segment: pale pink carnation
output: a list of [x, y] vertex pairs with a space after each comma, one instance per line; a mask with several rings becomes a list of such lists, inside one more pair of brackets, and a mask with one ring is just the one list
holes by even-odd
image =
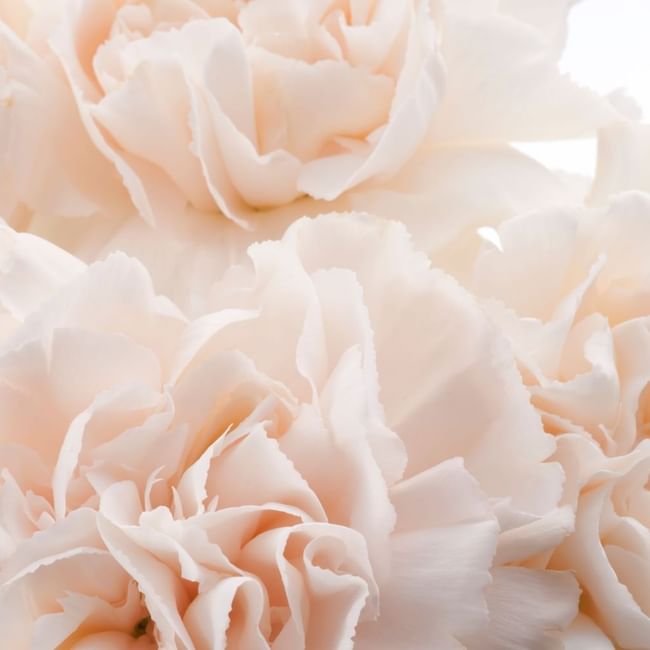
[[589, 196], [589, 206], [572, 206], [535, 212], [502, 223], [492, 234], [475, 261], [470, 287], [481, 297], [492, 318], [510, 338], [533, 403], [543, 418], [545, 430], [557, 436], [558, 448], [555, 458], [563, 464], [567, 477], [563, 501], [576, 510], [576, 529], [548, 559], [548, 566], [575, 572], [583, 590], [582, 613], [566, 640], [568, 648], [614, 648], [644, 648], [650, 635], [650, 604], [647, 585], [650, 578], [650, 520], [648, 516], [650, 468], [650, 394], [650, 257], [646, 248], [650, 239], [649, 148], [648, 127], [620, 124], [602, 132], [598, 174]]
[[[90, 241], [102, 240], [135, 212], [156, 228], [174, 228], [222, 213], [244, 227], [254, 227], [283, 207], [303, 199], [302, 214], [313, 213], [320, 200], [339, 210], [361, 191], [356, 209], [372, 212], [364, 191], [387, 188], [388, 196], [379, 204], [383, 215], [415, 223], [416, 213], [427, 217], [415, 230], [425, 229], [441, 196], [430, 186], [442, 174], [453, 188], [460, 162], [463, 176], [479, 156], [511, 157], [508, 142], [588, 135], [617, 114], [608, 103], [560, 74], [557, 65], [566, 29], [567, 2], [550, 2], [548, 8], [526, 3], [467, 3], [462, 0], [334, 0], [299, 2], [288, 0], [157, 0], [150, 2], [134, 0], [6, 0], [0, 4], [0, 42], [3, 54], [0, 136], [7, 153], [1, 161], [0, 211], [18, 227], [45, 231], [46, 235], [86, 253]], [[92, 217], [82, 228], [59, 218]], [[450, 196], [439, 218], [464, 200]], [[453, 169], [438, 159], [452, 155]], [[430, 169], [422, 183], [422, 168]], [[395, 194], [405, 194], [396, 205]]]
[[[468, 294], [413, 250], [402, 226], [351, 214], [296, 222], [281, 241], [252, 246], [249, 264], [231, 270], [207, 315], [190, 322], [168, 299], [156, 297], [144, 267], [120, 253], [87, 268], [51, 245], [4, 228], [0, 291], [6, 326], [0, 354], [0, 436], [3, 464], [0, 492], [0, 625], [11, 647], [157, 647], [170, 648], [367, 648], [544, 648], [575, 616], [578, 592], [571, 574], [540, 569], [539, 559], [572, 529], [572, 509], [558, 506], [564, 477], [558, 464], [546, 462], [555, 449], [528, 400], [508, 348]], [[10, 279], [34, 288], [21, 302], [12, 299]]]

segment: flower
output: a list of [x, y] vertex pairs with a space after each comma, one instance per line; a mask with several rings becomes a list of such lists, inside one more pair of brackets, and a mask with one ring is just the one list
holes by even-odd
[[648, 310], [648, 280], [650, 269], [643, 245], [650, 233], [650, 197], [642, 193], [630, 192], [613, 197], [606, 206], [533, 213], [506, 222], [499, 227], [498, 234], [503, 251], [486, 245], [476, 262], [473, 286], [478, 295], [490, 301], [489, 308], [512, 340], [535, 405], [544, 415], [548, 430], [560, 432], [578, 427], [610, 456], [630, 452], [646, 434], [643, 405], [646, 376], [644, 356]]
[[[0, 225], [0, 629], [10, 648], [312, 649], [571, 650], [645, 647], [650, 630], [648, 486], [650, 482], [650, 313], [648, 128], [618, 120], [634, 111], [622, 99], [603, 100], [558, 72], [570, 1], [477, 3], [451, 0], [0, 0], [0, 212], [9, 223]], [[603, 126], [596, 180], [586, 200], [574, 181], [552, 173], [514, 149], [514, 142], [590, 135]]]
[[[607, 103], [559, 74], [557, 64], [568, 9], [565, 2], [549, 3], [549, 11], [528, 10], [513, 3], [476, 9], [460, 1], [384, 0], [372, 3], [355, 0], [297, 3], [286, 0], [220, 1], [179, 0], [154, 2], [94, 0], [41, 3], [16, 2], [0, 6], [0, 41], [3, 45], [5, 82], [0, 110], [2, 139], [7, 142], [2, 212], [19, 229], [43, 227], [43, 220], [58, 223], [44, 231], [55, 238], [70, 228], [59, 217], [93, 217], [80, 236], [105, 239], [136, 211], [158, 229], [222, 213], [243, 227], [256, 228], [262, 216], [287, 221], [282, 208], [303, 198], [307, 204], [326, 202], [328, 207], [302, 206], [297, 216], [347, 208], [376, 211], [364, 203], [366, 186], [377, 192], [387, 185], [389, 197], [381, 215], [413, 222], [414, 208], [431, 222], [431, 208], [441, 197], [419, 181], [422, 158], [445, 156], [450, 145], [470, 166], [486, 147], [505, 148], [511, 140], [549, 139], [589, 134], [618, 114]], [[63, 242], [76, 249], [79, 237]], [[451, 211], [462, 211], [455, 196]]]
[[632, 452], [608, 458], [598, 446], [580, 434], [566, 433], [559, 441], [558, 457], [567, 469], [568, 482], [580, 489], [575, 497], [576, 523], [575, 533], [569, 536], [552, 555], [551, 566], [557, 569], [567, 569], [574, 572], [583, 590], [581, 609], [585, 620], [595, 622], [601, 629], [599, 642], [603, 648], [613, 648], [612, 641], [622, 649], [641, 648], [646, 644], [650, 627], [650, 610], [647, 600], [647, 584], [649, 555], [650, 523], [648, 516], [648, 483], [650, 479], [650, 447], [647, 440], [642, 441]]
[[[156, 296], [143, 265], [119, 253], [87, 267], [48, 244], [5, 228], [3, 274], [34, 286], [30, 308], [13, 309], [0, 349], [0, 620], [4, 637], [16, 649], [43, 642], [81, 647], [108, 647], [291, 647], [362, 648], [542, 648], [575, 617], [578, 593], [570, 573], [539, 568], [539, 560], [573, 529], [573, 511], [558, 504], [564, 478], [559, 464], [548, 461], [555, 447], [529, 402], [507, 345], [470, 296], [450, 277], [431, 269], [425, 256], [414, 251], [403, 226], [357, 215], [335, 215], [297, 221], [281, 240], [251, 246], [249, 263], [229, 270], [208, 314], [191, 321], [167, 299]], [[31, 256], [48, 254], [45, 268]], [[50, 266], [61, 270], [50, 278], [42, 271]]]
[[380, 3], [334, 2], [300, 4], [257, 0], [250, 2], [75, 2], [61, 9], [48, 41], [65, 71], [87, 133], [99, 151], [114, 164], [140, 213], [152, 222], [189, 204], [195, 211], [221, 211], [238, 221], [254, 209], [285, 204], [302, 195], [331, 199], [368, 178], [394, 173], [413, 153], [425, 136], [440, 93], [440, 76], [435, 33], [425, 0], [400, 0]]
[[650, 629], [650, 610], [643, 581], [650, 558], [650, 522], [645, 513], [649, 472], [647, 439], [650, 428], [648, 401], [650, 338], [650, 266], [645, 245], [650, 237], [650, 197], [644, 170], [647, 165], [639, 144], [647, 141], [647, 128], [626, 124], [614, 125], [602, 132], [598, 172], [586, 206], [568, 206], [521, 215], [497, 226], [475, 260], [469, 287], [480, 296], [493, 319], [510, 338], [532, 401], [543, 419], [546, 431], [557, 436], [556, 460], [562, 462], [567, 478], [563, 500], [576, 511], [575, 531], [547, 558], [546, 566], [575, 572], [582, 588], [581, 615], [564, 641], [611, 649], [610, 638], [621, 648], [643, 648]]

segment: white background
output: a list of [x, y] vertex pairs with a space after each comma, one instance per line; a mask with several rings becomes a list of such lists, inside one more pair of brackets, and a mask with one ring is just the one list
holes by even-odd
[[[604, 94], [622, 89], [637, 102], [643, 113], [644, 121], [650, 121], [650, 0], [582, 0], [570, 12], [568, 41], [560, 64], [562, 71], [567, 73], [578, 82]], [[595, 165], [596, 146], [594, 140], [524, 145], [520, 148], [552, 168], [592, 175]]]

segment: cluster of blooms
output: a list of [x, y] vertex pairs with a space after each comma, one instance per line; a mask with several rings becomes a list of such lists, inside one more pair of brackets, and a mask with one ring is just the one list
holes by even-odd
[[[558, 72], [570, 0], [0, 0], [0, 370], [0, 646], [12, 650], [212, 649], [251, 650], [647, 650], [650, 646], [650, 161], [650, 128], [638, 122], [628, 101], [598, 96]], [[511, 143], [597, 135], [600, 153], [594, 183], [552, 172], [514, 149]]]

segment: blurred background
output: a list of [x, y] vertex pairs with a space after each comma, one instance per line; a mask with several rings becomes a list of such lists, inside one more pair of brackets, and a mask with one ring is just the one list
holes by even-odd
[[[642, 112], [644, 121], [650, 121], [650, 0], [583, 0], [574, 6], [570, 13], [568, 41], [561, 60], [561, 69], [579, 83], [603, 94], [623, 92], [635, 100]], [[517, 147], [551, 168], [592, 175], [595, 167], [596, 144], [594, 139], [549, 143], [526, 143]]]

